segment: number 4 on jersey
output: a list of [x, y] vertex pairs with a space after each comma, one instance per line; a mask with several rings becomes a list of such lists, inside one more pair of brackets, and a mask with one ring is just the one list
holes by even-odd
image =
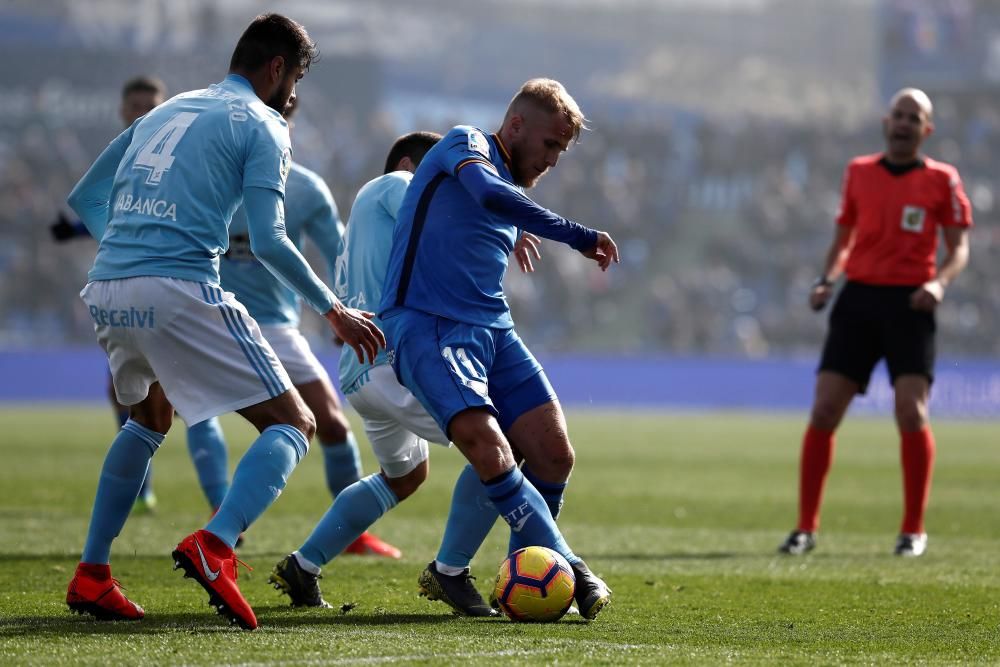
[[147, 169], [151, 171], [145, 180], [148, 185], [158, 185], [164, 173], [171, 168], [174, 161], [173, 151], [196, 117], [197, 113], [189, 112], [179, 112], [173, 116], [153, 134], [141, 148], [136, 157], [134, 163], [135, 168]]

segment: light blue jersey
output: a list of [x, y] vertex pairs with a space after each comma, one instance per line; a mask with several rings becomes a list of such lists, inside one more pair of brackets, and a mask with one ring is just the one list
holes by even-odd
[[[395, 171], [381, 176], [365, 184], [357, 194], [350, 216], [342, 251], [337, 260], [334, 289], [335, 295], [347, 306], [364, 310], [376, 310], [382, 298], [383, 285], [391, 251], [397, 214], [412, 175], [409, 171]], [[355, 354], [346, 351], [341, 355], [339, 373], [341, 389], [346, 392], [371, 366], [386, 363], [386, 350], [380, 349], [374, 364], [360, 363]], [[381, 322], [376, 319], [376, 323], [381, 329]]]
[[[221, 260], [219, 268], [222, 288], [232, 292], [259, 324], [298, 327], [302, 302], [299, 296], [280, 281], [256, 259], [251, 249], [245, 212], [241, 206], [234, 215], [229, 230], [229, 249]], [[344, 226], [329, 188], [319, 175], [293, 161], [285, 188], [285, 226], [288, 239], [301, 250], [306, 236], [316, 245], [327, 264], [328, 274], [332, 279], [344, 234]]]
[[222, 83], [174, 97], [135, 122], [107, 147], [70, 195], [69, 203], [101, 245], [88, 280], [95, 281], [145, 276], [159, 276], [219, 285], [219, 256], [228, 249], [230, 221], [243, 201], [253, 213], [247, 218], [256, 255], [323, 314], [335, 303], [331, 292], [318, 280], [284, 232], [283, 197], [291, 160], [288, 126], [280, 114], [262, 103], [245, 77], [230, 74]]

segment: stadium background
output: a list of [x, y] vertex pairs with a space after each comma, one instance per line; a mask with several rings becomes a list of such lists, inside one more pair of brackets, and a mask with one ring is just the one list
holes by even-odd
[[[1000, 6], [985, 0], [557, 0], [282, 2], [279, 6], [253, 0], [147, 0], [131, 2], [7, 0], [0, 8], [0, 52], [8, 63], [0, 103], [0, 373], [0, 400], [102, 400], [104, 389], [103, 359], [78, 294], [93, 257], [92, 241], [55, 245], [47, 230], [76, 180], [116, 132], [120, 85], [136, 73], [157, 73], [174, 93], [220, 80], [235, 38], [253, 13], [275, 8], [305, 23], [324, 54], [298, 89], [303, 105], [293, 136], [297, 160], [326, 177], [346, 220], [355, 191], [379, 171], [392, 138], [413, 129], [443, 130], [460, 121], [494, 129], [512, 92], [526, 78], [543, 74], [562, 80], [589, 116], [592, 129], [532, 194], [543, 205], [613, 234], [623, 250], [623, 264], [604, 275], [551, 242], [536, 276], [511, 275], [507, 288], [519, 330], [546, 365], [564, 400], [576, 404], [797, 409], [807, 407], [826, 316], [810, 313], [804, 300], [832, 234], [842, 168], [851, 156], [880, 149], [880, 112], [892, 91], [903, 85], [923, 86], [935, 100], [937, 132], [927, 152], [959, 166], [975, 211], [971, 263], [939, 309], [941, 370], [932, 401], [935, 414], [995, 416], [1000, 412], [1000, 339], [1000, 236], [996, 227], [1000, 122]], [[337, 356], [318, 318], [306, 317], [306, 331], [326, 362]], [[860, 409], [888, 412], [892, 395], [881, 374]]]

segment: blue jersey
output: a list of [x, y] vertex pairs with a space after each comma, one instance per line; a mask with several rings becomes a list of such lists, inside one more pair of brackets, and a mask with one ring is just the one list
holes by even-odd
[[257, 256], [305, 297], [321, 313], [333, 307], [333, 294], [318, 280], [285, 234], [282, 201], [291, 158], [287, 125], [281, 115], [263, 103], [245, 78], [231, 73], [224, 81], [204, 89], [178, 95], [136, 121], [107, 147], [70, 195], [69, 202], [101, 245], [89, 277], [91, 281], [147, 276], [162, 276], [218, 285], [219, 256], [228, 249], [228, 227], [238, 206], [246, 200], [251, 239]]
[[596, 232], [559, 216], [532, 202], [512, 181], [509, 154], [497, 135], [488, 135], [475, 127], [457, 126], [433, 147], [419, 164], [401, 205], [379, 314], [397, 307], [411, 308], [472, 325], [496, 328], [510, 328], [514, 325], [502, 287], [510, 255], [520, 230], [566, 243], [579, 250], [593, 248], [597, 239]]
[[[334, 293], [346, 306], [365, 310], [376, 309], [382, 298], [382, 291], [392, 245], [393, 234], [399, 209], [412, 174], [406, 171], [396, 171], [376, 178], [364, 185], [358, 193], [351, 210], [342, 251], [336, 262]], [[386, 363], [386, 350], [380, 349], [373, 365], [359, 362], [355, 354], [345, 351], [340, 358], [339, 376], [341, 388], [344, 392], [364, 373], [375, 365]], [[376, 323], [381, 329], [381, 323], [376, 318]]]
[[[219, 268], [222, 288], [232, 292], [259, 324], [290, 326], [298, 326], [302, 302], [297, 293], [287, 287], [256, 259], [252, 253], [245, 211], [241, 206], [234, 215], [229, 230], [229, 250], [222, 258]], [[293, 161], [285, 188], [285, 226], [288, 239], [301, 250], [306, 236], [316, 245], [327, 264], [329, 277], [333, 277], [338, 254], [341, 250], [344, 230], [337, 207], [328, 187], [319, 175]]]

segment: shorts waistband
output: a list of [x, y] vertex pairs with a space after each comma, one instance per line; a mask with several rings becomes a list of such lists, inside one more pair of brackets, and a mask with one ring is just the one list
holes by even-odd
[[369, 381], [371, 369], [370, 367], [363, 372], [349, 385], [342, 390], [344, 395], [352, 394], [358, 391]]

